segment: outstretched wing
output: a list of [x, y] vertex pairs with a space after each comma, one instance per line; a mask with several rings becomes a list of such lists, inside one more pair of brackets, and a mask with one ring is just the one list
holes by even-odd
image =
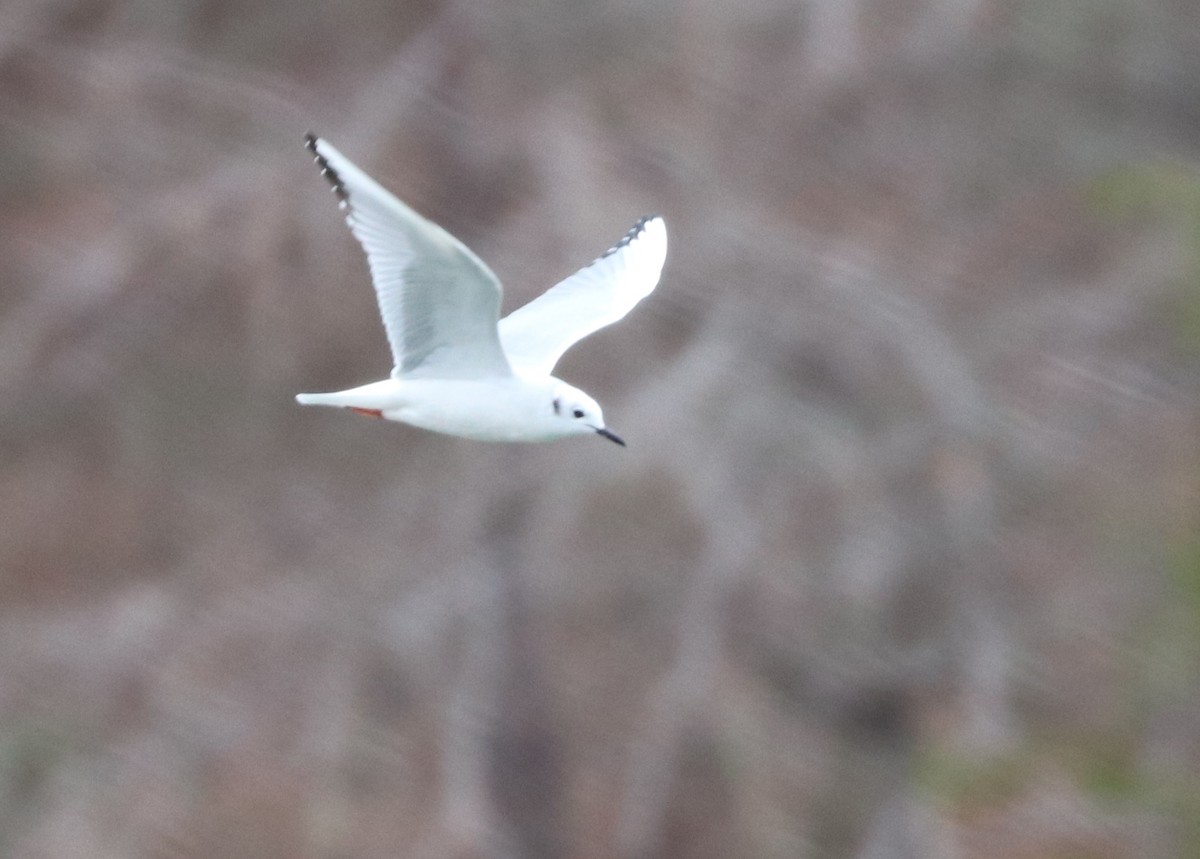
[[497, 278], [475, 254], [450, 234], [411, 210], [323, 139], [308, 134], [305, 142], [337, 196], [351, 231], [364, 248], [394, 360], [393, 378], [474, 378], [512, 374], [500, 345], [497, 328], [502, 288]]
[[500, 341], [511, 366], [519, 372], [531, 375], [548, 375], [563, 353], [582, 338], [622, 318], [643, 298], [651, 293], [657, 284], [665, 261], [667, 242], [665, 223], [659, 215], [641, 218], [626, 236], [600, 258], [501, 320], [499, 324]]

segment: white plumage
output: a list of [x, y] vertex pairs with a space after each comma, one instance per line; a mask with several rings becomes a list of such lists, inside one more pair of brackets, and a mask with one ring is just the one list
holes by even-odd
[[622, 318], [657, 285], [666, 255], [666, 229], [662, 217], [641, 218], [623, 239], [597, 260], [501, 320], [499, 314], [502, 286], [488, 267], [461, 242], [402, 203], [323, 139], [309, 135], [305, 141], [339, 199], [351, 230], [365, 250], [395, 365], [389, 379], [344, 391], [296, 396], [300, 403], [343, 407], [453, 435], [486, 440], [539, 441], [595, 432], [623, 444], [605, 425], [600, 408], [589, 395], [550, 375], [561, 354], [585, 336]]

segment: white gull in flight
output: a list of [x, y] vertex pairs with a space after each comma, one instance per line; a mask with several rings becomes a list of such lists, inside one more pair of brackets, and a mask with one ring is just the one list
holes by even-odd
[[499, 316], [502, 288], [494, 273], [464, 244], [402, 203], [323, 139], [308, 134], [305, 142], [338, 198], [351, 231], [364, 248], [395, 363], [388, 379], [337, 392], [298, 394], [299, 403], [338, 407], [443, 433], [486, 441], [536, 442], [596, 433], [624, 446], [624, 442], [605, 425], [601, 409], [590, 395], [550, 375], [562, 354], [580, 339], [622, 318], [657, 285], [668, 247], [664, 220], [658, 216], [644, 217], [604, 255], [501, 320]]

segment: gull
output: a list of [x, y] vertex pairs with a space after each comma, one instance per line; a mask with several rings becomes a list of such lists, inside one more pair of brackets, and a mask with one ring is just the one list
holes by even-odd
[[336, 392], [297, 394], [298, 403], [345, 408], [360, 414], [406, 423], [428, 430], [482, 441], [537, 442], [595, 433], [623, 446], [626, 442], [606, 427], [600, 407], [590, 395], [551, 375], [563, 352], [594, 331], [620, 320], [658, 285], [667, 246], [665, 222], [660, 216], [642, 217], [622, 239], [596, 260], [501, 320], [502, 285], [485, 263], [455, 237], [409, 208], [323, 139], [309, 133], [304, 141], [337, 197], [351, 231], [365, 252], [395, 366], [387, 379]]

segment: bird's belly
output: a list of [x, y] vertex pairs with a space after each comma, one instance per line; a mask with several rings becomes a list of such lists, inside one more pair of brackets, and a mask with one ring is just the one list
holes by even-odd
[[493, 383], [420, 380], [406, 384], [402, 403], [394, 408], [383, 410], [383, 417], [432, 431], [482, 441], [544, 441], [560, 437], [555, 422], [541, 415], [536, 404], [518, 386], [507, 383]]

